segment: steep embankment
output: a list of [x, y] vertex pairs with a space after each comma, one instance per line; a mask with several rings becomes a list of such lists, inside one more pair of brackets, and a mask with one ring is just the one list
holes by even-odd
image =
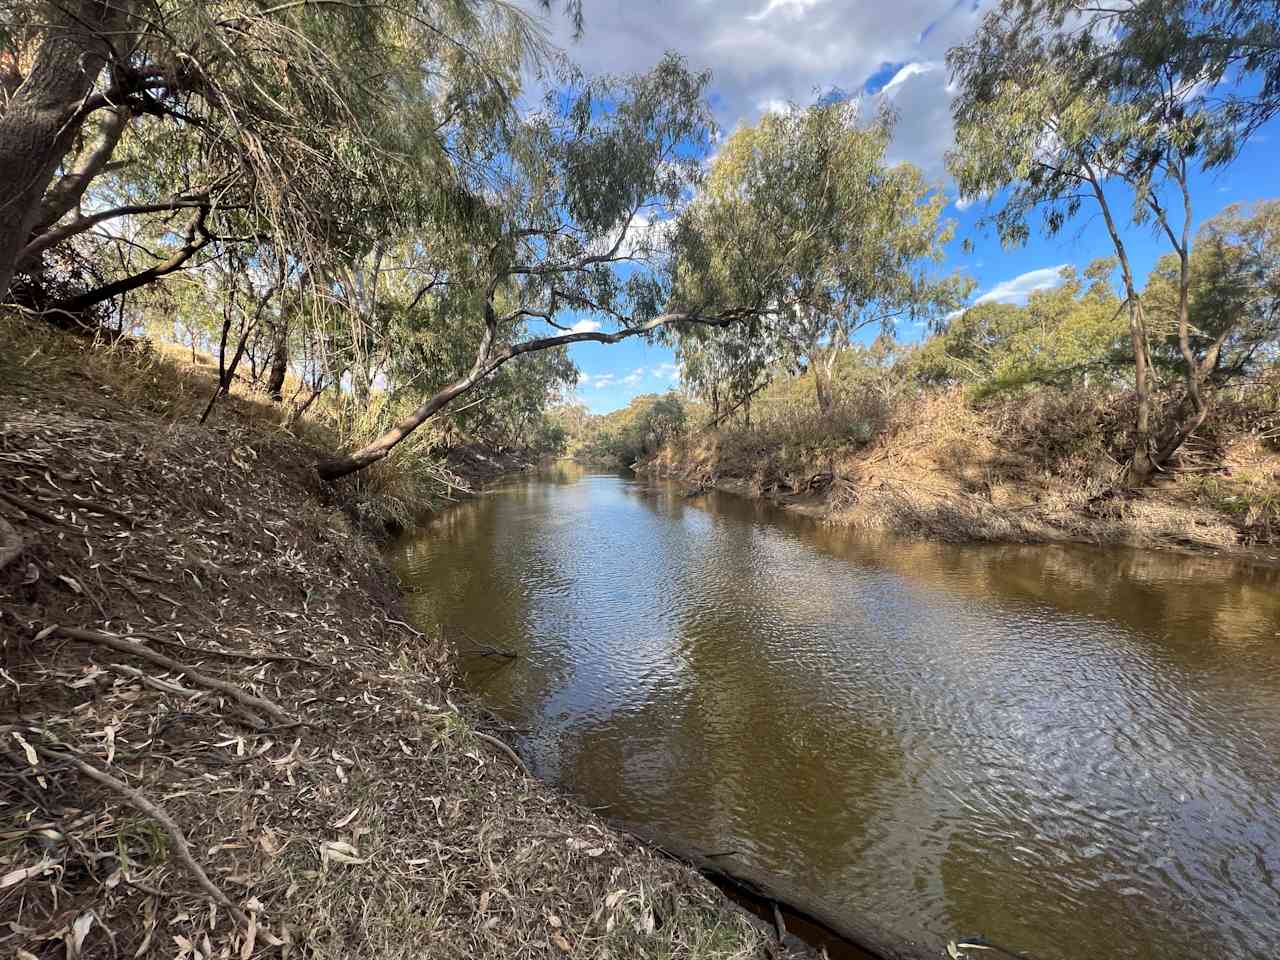
[[233, 397], [205, 428], [193, 425], [187, 409], [212, 387], [208, 375], [151, 357], [102, 354], [71, 339], [0, 318], [0, 518], [0, 540], [21, 537], [21, 552], [0, 569], [0, 728], [0, 903], [5, 949], [23, 956], [179, 956], [442, 957], [633, 956], [730, 957], [760, 954], [765, 937], [691, 870], [654, 854], [522, 772], [508, 749], [449, 699], [450, 650], [403, 623], [394, 586], [373, 549], [311, 476], [312, 450], [278, 428], [271, 406]]
[[816, 425], [801, 415], [752, 429], [696, 433], [668, 446], [640, 468], [648, 473], [750, 496], [762, 496], [839, 524], [945, 541], [1040, 542], [1069, 541], [1222, 552], [1261, 562], [1276, 561], [1280, 536], [1280, 415], [1272, 401], [1227, 402], [1184, 451], [1181, 469], [1138, 493], [1121, 489], [1119, 451], [1126, 448], [1124, 406], [1101, 396], [1053, 392], [979, 408], [957, 392], [928, 393], [892, 407], [872, 429], [841, 429], [839, 424]]

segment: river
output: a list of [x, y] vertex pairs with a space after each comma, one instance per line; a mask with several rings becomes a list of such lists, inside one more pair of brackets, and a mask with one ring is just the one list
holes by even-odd
[[[1202, 557], [1076, 546], [983, 546], [894, 541], [817, 523], [759, 502], [716, 493], [686, 499], [678, 486], [597, 475], [563, 465], [451, 508], [397, 544], [391, 553], [417, 620], [457, 641], [468, 686], [511, 727], [533, 768], [613, 819], [772, 877], [847, 913], [928, 945], [978, 933], [1041, 959], [1277, 957], [1280, 938], [1280, 573]], [[515, 652], [518, 660], [465, 655], [487, 646]]]

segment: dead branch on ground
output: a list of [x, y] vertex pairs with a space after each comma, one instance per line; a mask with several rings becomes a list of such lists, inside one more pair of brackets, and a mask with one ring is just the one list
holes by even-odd
[[231, 914], [242, 925], [248, 925], [248, 918], [209, 877], [193, 856], [186, 838], [182, 831], [167, 813], [136, 790], [71, 754], [53, 750], [35, 743], [33, 748], [43, 757], [69, 764], [85, 776], [120, 795], [132, 806], [161, 825], [171, 840], [174, 854], [204, 891]]

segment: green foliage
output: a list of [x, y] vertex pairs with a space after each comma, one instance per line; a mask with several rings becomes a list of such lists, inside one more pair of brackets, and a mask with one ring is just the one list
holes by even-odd
[[832, 103], [766, 114], [756, 125], [740, 128], [719, 148], [699, 197], [685, 214], [680, 225], [681, 257], [672, 299], [682, 303], [727, 302], [769, 308], [768, 318], [733, 331], [683, 333], [680, 346], [688, 383], [718, 408], [722, 399], [740, 402], [758, 386], [769, 370], [797, 369], [820, 362], [829, 364], [857, 331], [872, 324], [890, 332], [899, 320], [928, 318], [960, 303], [970, 287], [959, 277], [938, 279], [930, 273], [953, 229], [939, 220], [947, 198], [908, 163], [889, 167], [883, 158], [891, 136], [891, 120], [884, 114], [868, 125], [859, 122], [857, 103]]
[[979, 303], [955, 317], [911, 355], [908, 365], [913, 376], [925, 383], [972, 385], [979, 396], [1037, 385], [1063, 386], [1090, 381], [1114, 381], [1123, 376], [1127, 362], [1121, 345], [1128, 327], [1122, 316], [1123, 304], [1104, 279], [1114, 268], [1114, 261], [1098, 261], [1086, 273], [1094, 281], [1087, 285], [1072, 267], [1063, 269], [1063, 283], [1052, 290], [1035, 292], [1025, 306], [1001, 303]]
[[[1190, 258], [1190, 339], [1192, 352], [1198, 359], [1217, 350], [1210, 378], [1219, 383], [1253, 372], [1280, 355], [1280, 201], [1268, 199], [1247, 207], [1233, 204], [1209, 220], [1200, 228]], [[1155, 339], [1154, 360], [1176, 370], [1185, 364], [1178, 347], [1177, 321], [1179, 265], [1176, 256], [1166, 255], [1157, 263], [1143, 292], [1143, 301]]]
[[584, 419], [577, 417], [582, 431], [576, 443], [577, 455], [586, 460], [623, 467], [659, 451], [664, 444], [684, 434], [687, 418], [686, 406], [675, 392], [669, 392], [663, 395], [647, 394], [634, 398], [626, 408], [596, 418]]

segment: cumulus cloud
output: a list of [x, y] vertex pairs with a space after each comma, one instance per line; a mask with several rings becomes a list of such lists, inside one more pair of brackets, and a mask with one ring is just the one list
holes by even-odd
[[595, 374], [587, 373], [582, 373], [579, 379], [579, 388], [592, 389], [603, 389], [614, 386], [618, 381], [616, 374], [612, 373]]
[[574, 324], [570, 327], [570, 331], [574, 333], [597, 332], [601, 327], [600, 323], [596, 321], [588, 319], [583, 319]]
[[899, 0], [891, 5], [855, 0], [722, 0], [716, 3], [663, 4], [660, 10], [629, 0], [596, 0], [587, 6], [584, 38], [573, 43], [568, 19], [558, 12], [547, 18], [537, 0], [520, 0], [523, 6], [549, 26], [554, 41], [590, 75], [642, 72], [653, 66], [668, 49], [683, 53], [694, 69], [710, 68], [712, 102], [720, 125], [728, 131], [785, 102], [809, 103], [818, 92], [839, 89], [855, 94], [864, 91], [868, 80], [896, 64], [898, 69], [877, 95], [891, 101], [899, 116], [893, 159], [914, 161], [935, 179], [943, 175], [942, 154], [951, 145], [950, 98], [944, 61], [946, 50], [972, 33], [992, 0], [956, 4], [955, 0]]
[[1027, 272], [1008, 280], [1002, 281], [976, 299], [973, 304], [993, 302], [998, 303], [1025, 304], [1032, 293], [1057, 287], [1064, 281], [1061, 272], [1067, 263], [1056, 266], [1043, 268]]

